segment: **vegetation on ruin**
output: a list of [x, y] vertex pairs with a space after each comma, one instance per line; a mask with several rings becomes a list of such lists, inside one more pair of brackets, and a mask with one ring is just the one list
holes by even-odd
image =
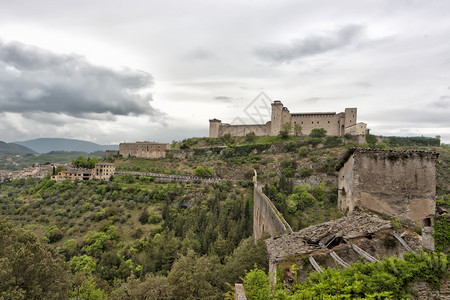
[[[447, 252], [450, 247], [450, 221], [449, 216], [446, 212], [444, 214], [436, 218], [435, 219], [433, 227], [434, 231], [435, 247], [436, 251], [445, 251]], [[449, 195], [446, 195], [445, 198], [448, 198]]]
[[[270, 287], [269, 276], [263, 271], [256, 267], [246, 274], [244, 278], [244, 285], [248, 299], [401, 299], [411, 297], [410, 284], [420, 280], [428, 282], [433, 286], [438, 286], [442, 278], [448, 275], [449, 257], [443, 253], [422, 252], [419, 254], [411, 252], [404, 254], [403, 259], [393, 257], [385, 258], [379, 262], [371, 263], [359, 262], [346, 269], [326, 268], [323, 273], [312, 272], [304, 283], [294, 283], [290, 290], [285, 290], [283, 283], [278, 285], [273, 293]], [[298, 272], [297, 268], [293, 266], [296, 277]], [[282, 278], [277, 278], [278, 282], [282, 282]]]

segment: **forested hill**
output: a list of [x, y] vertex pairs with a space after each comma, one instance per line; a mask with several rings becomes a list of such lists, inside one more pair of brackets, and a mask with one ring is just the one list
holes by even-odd
[[47, 153], [53, 151], [65, 151], [69, 152], [74, 151], [80, 151], [89, 153], [97, 151], [114, 150], [118, 150], [118, 145], [100, 145], [92, 142], [80, 140], [73, 139], [57, 138], [40, 138], [31, 140], [14, 142], [17, 144], [25, 146], [30, 148], [39, 153]]
[[32, 154], [36, 153], [35, 151], [25, 146], [17, 144], [11, 143], [6, 143], [2, 141], [0, 141], [0, 157], [4, 157], [8, 155], [21, 155]]

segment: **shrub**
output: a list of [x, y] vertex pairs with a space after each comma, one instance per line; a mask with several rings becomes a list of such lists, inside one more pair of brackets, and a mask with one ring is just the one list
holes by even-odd
[[205, 177], [209, 177], [213, 175], [214, 173], [214, 171], [212, 169], [208, 167], [198, 166], [195, 170], [194, 172], [195, 176]]
[[144, 209], [140, 215], [139, 218], [139, 222], [142, 224], [147, 224], [149, 220], [150, 215], [149, 214], [147, 210], [148, 209]]
[[294, 152], [297, 148], [297, 143], [293, 141], [289, 142], [286, 146], [286, 150], [289, 152]]
[[294, 213], [297, 211], [300, 199], [299, 195], [297, 194], [291, 194], [287, 199], [287, 209], [289, 213]]
[[325, 137], [327, 132], [326, 131], [325, 129], [321, 128], [316, 128], [312, 130], [309, 136], [313, 138], [321, 138]]
[[309, 151], [307, 147], [306, 146], [302, 146], [298, 149], [298, 153], [300, 157], [305, 157], [307, 156]]
[[306, 167], [302, 167], [299, 172], [299, 174], [301, 178], [305, 178], [311, 176], [313, 174], [313, 170], [310, 168]]
[[96, 264], [95, 260], [91, 257], [87, 255], [83, 255], [81, 256], [74, 256], [70, 261], [70, 266], [73, 273], [77, 273], [79, 272], [87, 274], [91, 274], [95, 271], [96, 265]]
[[60, 240], [64, 237], [64, 233], [58, 228], [55, 226], [51, 226], [46, 235], [46, 236], [51, 244], [52, 243], [56, 242]]
[[161, 222], [162, 219], [161, 216], [154, 214], [150, 216], [149, 215], [148, 222], [148, 223], [152, 224], [156, 224]]
[[271, 293], [269, 277], [265, 273], [264, 271], [259, 269], [256, 266], [254, 269], [247, 273], [243, 281], [248, 299], [271, 299]]
[[280, 138], [284, 139], [288, 139], [289, 137], [289, 131], [285, 130], [281, 130], [278, 135]]
[[251, 133], [246, 134], [245, 138], [245, 142], [249, 143], [253, 143], [256, 139], [256, 134], [253, 132], [249, 132]]
[[280, 164], [282, 171], [281, 171], [284, 176], [287, 177], [294, 177], [297, 166], [296, 160], [283, 159]]
[[328, 136], [330, 137], [326, 137], [325, 146], [328, 147], [337, 147], [341, 145], [342, 145], [342, 138], [337, 136]]
[[306, 207], [310, 206], [315, 203], [316, 199], [310, 193], [306, 191], [303, 191], [300, 196], [300, 200], [304, 205]]

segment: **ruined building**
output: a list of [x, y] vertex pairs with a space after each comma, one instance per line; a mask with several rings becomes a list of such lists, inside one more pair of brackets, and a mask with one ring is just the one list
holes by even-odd
[[59, 182], [61, 181], [68, 180], [73, 181], [78, 180], [83, 181], [95, 179], [105, 180], [109, 180], [115, 173], [115, 165], [110, 163], [96, 163], [94, 170], [88, 169], [73, 169], [65, 171], [61, 171], [56, 175], [51, 175], [51, 179]]
[[94, 174], [94, 178], [100, 179], [103, 180], [109, 180], [115, 173], [115, 165], [111, 163], [98, 163], [95, 165]]
[[357, 207], [364, 208], [384, 215], [398, 217], [404, 220], [410, 220], [417, 223], [430, 223], [429, 218], [435, 214], [436, 174], [435, 164], [439, 154], [434, 152], [409, 150], [405, 151], [389, 151], [353, 148], [346, 153], [338, 166], [339, 173], [338, 188], [338, 207], [345, 213], [350, 213]]
[[[410, 251], [419, 251], [420, 247], [434, 251], [434, 241], [432, 237], [432, 218], [435, 214], [435, 164], [438, 154], [426, 151], [387, 151], [355, 148], [348, 151], [339, 164], [338, 194], [338, 206], [346, 216], [339, 219], [311, 226], [296, 232], [292, 231], [281, 215], [274, 207], [270, 200], [261, 190], [255, 176], [254, 227], [255, 239], [266, 234], [272, 235], [265, 242], [269, 255], [269, 273], [273, 284], [276, 280], [277, 270], [282, 270], [284, 284], [289, 287], [295, 280], [303, 281], [311, 271], [322, 272], [323, 268], [330, 267], [345, 268], [362, 259], [372, 262], [381, 257], [395, 255], [401, 257], [402, 253]], [[290, 267], [295, 263], [298, 267], [298, 276], [296, 279]], [[415, 232], [418, 226], [422, 228], [422, 236]]]
[[144, 141], [145, 142], [127, 143], [119, 143], [119, 154], [125, 158], [130, 157], [147, 158], [149, 159], [162, 158], [166, 157], [168, 149], [170, 151], [170, 144], [166, 143], [159, 143]]
[[364, 138], [367, 130], [367, 125], [361, 122], [357, 124], [357, 108], [346, 108], [344, 112], [337, 113], [333, 112], [299, 113], [290, 113], [289, 109], [283, 106], [282, 102], [277, 100], [271, 104], [272, 109], [271, 116], [271, 120], [265, 124], [243, 125], [232, 125], [224, 123], [217, 119], [213, 119], [209, 120], [210, 124], [209, 137], [214, 138], [229, 134], [232, 136], [244, 136], [252, 131], [258, 136], [277, 136], [282, 129], [285, 123], [290, 124], [290, 134], [294, 136], [296, 124], [302, 127], [301, 134], [305, 135], [309, 135], [313, 129], [323, 128], [327, 131], [327, 135], [334, 136], [342, 136], [346, 134], [350, 134]]

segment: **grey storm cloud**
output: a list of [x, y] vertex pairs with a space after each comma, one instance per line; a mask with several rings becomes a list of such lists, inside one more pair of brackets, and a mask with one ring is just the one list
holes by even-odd
[[433, 105], [439, 108], [444, 109], [450, 108], [450, 96], [446, 95], [439, 97], [439, 98], [435, 103], [434, 101]]
[[232, 98], [231, 97], [223, 96], [218, 96], [214, 97], [214, 99], [219, 101], [226, 102], [231, 102], [232, 100]]
[[260, 47], [255, 50], [256, 55], [265, 60], [278, 63], [289, 62], [301, 58], [323, 53], [342, 48], [357, 40], [362, 34], [364, 30], [364, 26], [358, 25], [348, 25], [338, 29], [338, 30], [321, 35], [312, 35], [301, 39], [293, 40], [290, 44], [280, 45], [268, 45], [264, 47]]
[[101, 114], [112, 115], [147, 115], [151, 116], [160, 115], [159, 111], [150, 106], [151, 96], [143, 96], [142, 92], [153, 85], [153, 78], [149, 73], [128, 69], [122, 69], [118, 71], [94, 65], [90, 63], [82, 56], [74, 54], [58, 54], [39, 48], [15, 42], [7, 43], [0, 41], [0, 110], [4, 112], [24, 113], [31, 112], [63, 113], [71, 116], [87, 118], [102, 118]]
[[373, 85], [371, 83], [363, 81], [359, 82], [355, 82], [354, 84], [359, 87], [365, 88], [369, 88]]

